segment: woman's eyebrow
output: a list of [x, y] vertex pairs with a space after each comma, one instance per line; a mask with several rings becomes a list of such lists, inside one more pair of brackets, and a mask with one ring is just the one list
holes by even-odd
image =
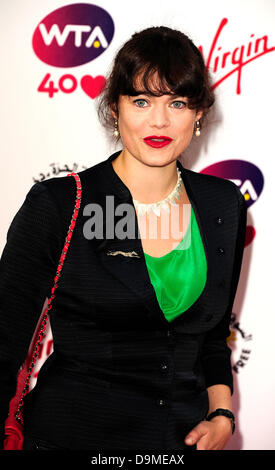
[[[148, 96], [155, 97], [159, 97], [147, 91], [141, 90], [136, 90], [133, 96], [143, 95]], [[170, 98], [172, 99], [180, 97], [183, 98], [185, 97], [182, 95], [171, 93], [164, 93], [164, 95], [172, 97]], [[164, 96], [162, 95], [161, 95], [159, 96]]]
[[[136, 96], [140, 95], [151, 96], [154, 98], [158, 98], [158, 95], [153, 95], [155, 94], [148, 92], [150, 91], [142, 90], [135, 90], [134, 94], [131, 96]], [[169, 96], [171, 100], [177, 98], [182, 98], [187, 99], [187, 97], [185, 96], [174, 93], [170, 92], [172, 93], [162, 93], [164, 94], [159, 96], [161, 96], [166, 95], [164, 96]]]
[[171, 95], [171, 99], [178, 98], [187, 99], [187, 97], [183, 95], [175, 94], [176, 95]]
[[134, 94], [131, 96], [144, 95], [149, 96], [153, 96], [152, 93], [142, 90], [135, 90]]

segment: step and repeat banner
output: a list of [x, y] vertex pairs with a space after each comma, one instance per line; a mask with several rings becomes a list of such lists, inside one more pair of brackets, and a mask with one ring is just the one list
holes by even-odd
[[[274, 36], [275, 2], [271, 0], [232, 0], [228, 2], [217, 0], [189, 2], [180, 0], [154, 1], [140, 0], [136, 3], [122, 0], [83, 1], [47, 0], [0, 0], [1, 63], [1, 140], [1, 218], [0, 249], [4, 248], [9, 225], [33, 184], [48, 178], [64, 176], [71, 171], [80, 171], [102, 161], [121, 147], [99, 124], [96, 111], [96, 103], [117, 50], [135, 32], [151, 26], [165, 25], [185, 32], [200, 49], [211, 74], [217, 101], [199, 138], [195, 137], [190, 146], [180, 159], [185, 167], [231, 180], [241, 189], [247, 203], [248, 213], [246, 240], [242, 270], [231, 321], [231, 334], [228, 341], [232, 351], [232, 364], [235, 387], [233, 403], [237, 421], [236, 432], [227, 446], [228, 450], [275, 449], [275, 378], [274, 373], [275, 343], [274, 339], [275, 321], [273, 269], [274, 261], [272, 232], [274, 191], [273, 173], [275, 169], [274, 160], [274, 76], [275, 40]], [[54, 347], [49, 327], [33, 379], [33, 387], [42, 363], [51, 353]]]

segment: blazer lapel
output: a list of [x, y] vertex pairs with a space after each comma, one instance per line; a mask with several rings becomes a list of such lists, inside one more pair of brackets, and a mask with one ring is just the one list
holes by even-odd
[[[148, 313], [148, 320], [157, 321], [161, 325], [168, 323], [161, 310], [156, 296], [154, 288], [150, 281], [143, 250], [141, 240], [138, 235], [139, 231], [138, 227], [138, 223], [130, 191], [118, 176], [114, 170], [111, 161], [119, 155], [120, 151], [110, 156], [108, 159], [99, 164], [99, 172], [96, 192], [97, 202], [103, 210], [102, 227], [103, 238], [95, 238], [91, 240], [95, 252], [104, 268], [115, 278], [121, 282], [136, 295], [144, 306]], [[113, 223], [115, 210], [118, 205], [124, 203], [132, 205], [133, 211], [133, 219], [131, 219], [134, 229], [134, 238], [128, 238], [122, 239], [118, 238], [115, 231], [113, 236], [108, 238], [106, 235], [107, 231], [107, 225], [111, 226]], [[106, 196], [113, 196], [114, 205], [113, 212], [108, 214], [106, 208]], [[90, 198], [94, 200], [94, 195]]]

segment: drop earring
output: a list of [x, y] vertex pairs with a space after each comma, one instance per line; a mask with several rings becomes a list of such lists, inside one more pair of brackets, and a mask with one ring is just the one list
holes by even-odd
[[113, 133], [114, 137], [118, 137], [119, 135], [118, 125], [118, 121], [116, 119], [114, 122], [114, 129]]
[[198, 138], [200, 135], [200, 122], [198, 121], [196, 121], [195, 126], [195, 134]]

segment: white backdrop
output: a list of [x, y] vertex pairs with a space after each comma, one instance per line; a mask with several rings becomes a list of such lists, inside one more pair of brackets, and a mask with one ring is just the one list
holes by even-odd
[[[80, 171], [105, 159], [117, 149], [98, 122], [95, 107], [95, 98], [98, 76], [105, 76], [119, 47], [135, 32], [149, 26], [164, 25], [182, 30], [201, 48], [212, 73], [217, 102], [199, 139], [193, 141], [181, 160], [185, 167], [231, 179], [240, 186], [248, 205], [247, 241], [240, 281], [236, 298], [229, 341], [233, 351], [232, 360], [235, 388], [233, 401], [237, 422], [237, 430], [226, 449], [232, 450], [275, 449], [275, 382], [273, 361], [275, 356], [274, 330], [275, 326], [275, 311], [272, 300], [274, 255], [271, 248], [274, 190], [272, 174], [274, 170], [273, 130], [274, 96], [274, 36], [275, 2], [271, 0], [232, 0], [228, 2], [217, 0], [198, 0], [194, 2], [178, 0], [156, 1], [139, 0], [136, 4], [125, 0], [82, 1], [48, 0], [0, 0], [1, 63], [1, 140], [1, 252], [6, 241], [6, 234], [12, 219], [24, 200], [26, 193], [35, 182], [51, 177], [65, 176], [69, 171]], [[75, 11], [84, 11], [83, 4], [98, 6], [106, 11], [96, 18], [99, 27], [107, 16], [114, 26], [114, 35], [105, 45], [99, 29], [94, 32], [95, 36], [89, 47], [94, 55], [100, 44], [105, 47], [101, 54], [79, 65], [57, 66], [56, 49], [69, 61], [75, 52], [83, 53], [88, 34], [66, 29], [68, 36], [63, 32], [67, 23], [63, 9], [59, 16], [50, 15], [48, 24], [44, 19], [55, 10], [76, 3]], [[52, 50], [53, 37], [49, 38], [50, 25], [59, 24], [59, 45]], [[52, 345], [50, 331], [41, 354], [40, 365], [51, 351]], [[37, 27], [41, 23], [48, 25], [43, 35]], [[73, 13], [69, 24], [79, 24], [79, 17], [74, 20]], [[44, 56], [38, 42], [39, 36], [44, 45]], [[89, 24], [87, 15], [81, 24]]]

